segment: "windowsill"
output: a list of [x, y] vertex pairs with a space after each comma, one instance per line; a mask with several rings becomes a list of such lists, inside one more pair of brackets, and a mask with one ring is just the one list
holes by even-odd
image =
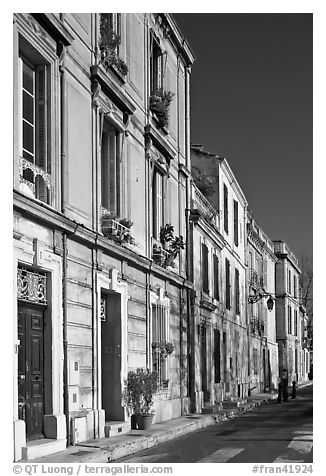
[[104, 67], [103, 69], [107, 72], [112, 72], [117, 78], [121, 83], [121, 84], [125, 84], [126, 82], [126, 76], [124, 76], [112, 65], [110, 65], [107, 70]]
[[111, 66], [109, 70], [113, 74], [108, 74], [106, 69], [100, 64], [96, 64], [90, 67], [92, 77], [98, 80], [105, 94], [107, 94], [117, 105], [125, 114], [129, 115], [133, 114], [137, 110], [133, 103], [127, 96], [123, 87], [122, 87], [125, 81], [115, 69]]
[[168, 126], [163, 126], [161, 125], [159, 120], [154, 112], [150, 110], [151, 115], [151, 119], [154, 123], [157, 129], [161, 131], [167, 136], [169, 135], [169, 131], [167, 127]]
[[22, 194], [27, 198], [32, 200], [39, 204], [47, 207], [53, 210], [56, 210], [56, 208], [50, 204], [39, 199], [35, 197], [35, 196], [33, 192], [28, 186], [28, 185], [24, 183], [20, 183], [18, 189], [15, 190], [19, 191]]

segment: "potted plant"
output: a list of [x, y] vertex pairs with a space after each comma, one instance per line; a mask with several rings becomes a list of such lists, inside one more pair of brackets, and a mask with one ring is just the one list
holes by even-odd
[[122, 76], [126, 76], [128, 72], [128, 67], [126, 63], [119, 57], [118, 52], [118, 47], [121, 43], [121, 39], [119, 35], [111, 28], [108, 14], [103, 13], [101, 14], [100, 33], [100, 39], [99, 44], [101, 56], [100, 64], [101, 62], [107, 70], [110, 66], [116, 69]]
[[169, 116], [168, 115], [170, 104], [174, 96], [174, 93], [167, 91], [163, 89], [158, 89], [155, 93], [150, 96], [150, 109], [155, 115], [159, 123], [162, 128], [168, 126], [168, 120]]
[[101, 224], [102, 232], [104, 236], [109, 237], [107, 236], [117, 235], [117, 230], [115, 226], [114, 221], [117, 221], [117, 217], [118, 218], [116, 214], [112, 212], [105, 212], [101, 217]]
[[157, 372], [152, 372], [148, 370], [141, 369], [137, 369], [137, 371], [129, 371], [128, 376], [124, 383], [124, 389], [122, 397], [123, 405], [126, 407], [128, 415], [132, 417], [132, 428], [138, 427], [139, 430], [148, 429], [152, 423], [153, 414], [151, 410], [153, 403], [154, 396], [158, 389], [158, 377]]
[[[174, 226], [170, 224], [167, 224], [163, 227], [161, 227], [160, 234], [160, 241], [162, 245], [167, 252], [167, 255], [161, 257], [162, 263], [158, 263], [165, 267], [170, 266], [174, 266], [174, 261], [180, 252], [180, 249], [185, 249], [185, 244], [182, 236], [178, 236], [174, 235]], [[153, 257], [155, 260], [155, 255], [154, 244], [153, 251]]]
[[166, 341], [163, 341], [159, 342], [154, 342], [152, 343], [152, 347], [153, 353], [159, 354], [162, 361], [164, 359], [169, 355], [173, 353], [174, 349], [175, 348], [173, 343], [171, 342]]

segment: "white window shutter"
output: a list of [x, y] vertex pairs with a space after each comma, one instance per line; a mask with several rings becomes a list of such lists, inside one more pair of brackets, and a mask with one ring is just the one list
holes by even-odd
[[[50, 166], [50, 161], [48, 155], [48, 135], [47, 130], [48, 126], [47, 115], [48, 100], [47, 81], [47, 72], [46, 65], [41, 65], [36, 68], [35, 75], [36, 104], [35, 107], [35, 137], [36, 155], [35, 159], [36, 165], [42, 169], [47, 173], [51, 173]], [[37, 198], [45, 202], [49, 202], [47, 197], [48, 191], [47, 185], [42, 177], [39, 174], [36, 178], [36, 192]]]

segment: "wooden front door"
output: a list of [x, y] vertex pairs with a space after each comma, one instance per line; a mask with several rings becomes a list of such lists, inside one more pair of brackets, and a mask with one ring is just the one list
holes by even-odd
[[42, 308], [28, 304], [23, 304], [19, 303], [18, 314], [18, 338], [20, 342], [18, 354], [18, 417], [26, 422], [26, 439], [30, 440], [44, 437], [43, 432], [44, 398], [44, 347], [43, 343], [44, 339], [44, 312]]

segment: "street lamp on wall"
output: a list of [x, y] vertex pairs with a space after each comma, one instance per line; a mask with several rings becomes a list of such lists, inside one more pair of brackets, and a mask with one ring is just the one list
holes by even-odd
[[259, 293], [258, 294], [250, 295], [249, 295], [248, 299], [248, 303], [251, 304], [253, 304], [257, 302], [263, 298], [268, 296], [267, 302], [266, 302], [268, 310], [271, 311], [273, 310], [274, 304], [274, 300], [270, 294], [266, 293], [263, 294]]

